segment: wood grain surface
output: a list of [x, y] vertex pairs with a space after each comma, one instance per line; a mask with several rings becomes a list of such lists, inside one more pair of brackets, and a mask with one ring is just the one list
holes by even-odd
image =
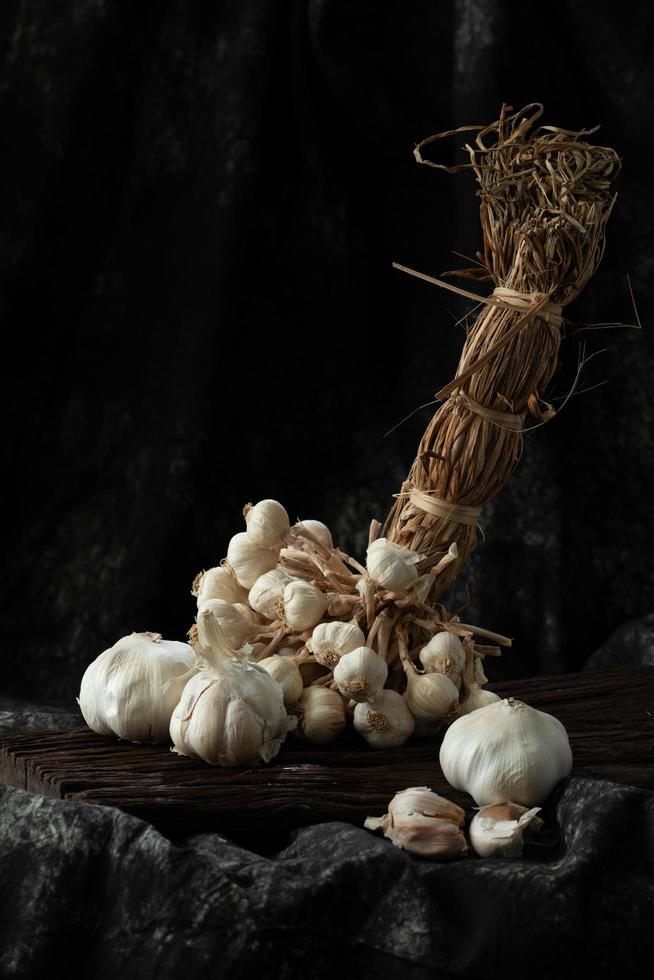
[[[162, 831], [175, 836], [205, 830], [273, 831], [330, 820], [346, 820], [360, 825], [368, 814], [381, 814], [394, 793], [408, 786], [425, 785], [466, 807], [471, 805], [470, 798], [452, 789], [443, 778], [437, 758], [441, 736], [412, 741], [400, 748], [374, 752], [353, 732], [327, 747], [313, 746], [291, 736], [271, 764], [233, 769], [215, 768], [175, 755], [166, 746], [141, 746], [98, 735], [83, 727], [60, 733], [14, 735], [0, 741], [0, 781], [49, 796], [117, 807], [151, 822]], [[615, 668], [606, 671], [513, 681], [487, 686], [501, 696], [514, 696], [559, 718], [568, 730], [574, 758], [573, 772], [654, 789], [654, 667], [642, 668]]]

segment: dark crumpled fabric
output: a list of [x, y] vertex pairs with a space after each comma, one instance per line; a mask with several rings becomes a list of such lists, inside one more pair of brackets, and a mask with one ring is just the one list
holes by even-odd
[[404, 978], [542, 976], [625, 977], [654, 958], [654, 793], [597, 780], [573, 777], [554, 793], [545, 810], [546, 829], [519, 860], [464, 859], [450, 863], [432, 863], [410, 856], [384, 839], [355, 826], [333, 822], [289, 832], [288, 840], [273, 852], [265, 839], [236, 844], [218, 832], [170, 841], [145, 822], [114, 809], [46, 798], [9, 787], [0, 787], [0, 920], [2, 931], [0, 970], [1, 977], [186, 978], [221, 976], [236, 980], [262, 975], [284, 978], [329, 978], [338, 970], [343, 976]]

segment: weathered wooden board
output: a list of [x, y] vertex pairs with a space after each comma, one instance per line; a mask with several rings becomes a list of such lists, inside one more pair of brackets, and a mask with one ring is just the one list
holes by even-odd
[[[51, 796], [114, 806], [148, 820], [165, 832], [174, 835], [210, 829], [247, 831], [266, 829], [271, 831], [329, 820], [345, 820], [360, 824], [367, 814], [380, 814], [395, 791], [414, 785], [426, 785], [467, 806], [471, 800], [453, 790], [443, 779], [438, 762], [439, 738], [412, 742], [400, 748], [375, 752], [352, 733], [324, 749], [290, 737], [277, 758], [267, 765], [224, 770], [174, 755], [167, 747], [144, 747], [100, 736], [85, 728], [59, 733], [16, 735], [0, 741], [0, 781]], [[574, 772], [654, 789], [654, 669], [650, 668], [615, 668], [607, 671], [514, 681], [488, 686], [500, 695], [517, 697], [558, 717], [567, 728], [574, 753]]]

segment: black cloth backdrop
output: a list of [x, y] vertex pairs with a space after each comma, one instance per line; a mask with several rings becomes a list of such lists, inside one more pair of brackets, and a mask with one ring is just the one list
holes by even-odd
[[[644, 326], [651, 312], [654, 214], [651, 189], [652, 13], [646, 4], [551, 3], [536, 24], [529, 4], [496, 0], [353, 2], [315, 0], [164, 2], [7, 0], [0, 12], [2, 50], [1, 259], [4, 332], [3, 635], [8, 650], [3, 693], [70, 706], [85, 664], [127, 631], [151, 629], [182, 638], [195, 610], [188, 588], [196, 571], [219, 561], [249, 499], [280, 498], [293, 516], [322, 518], [342, 545], [363, 554], [369, 520], [387, 512], [431, 411], [425, 408], [386, 438], [383, 433], [451, 378], [464, 337], [458, 320], [470, 305], [390, 270], [393, 259], [435, 274], [467, 263], [451, 250], [471, 255], [481, 243], [472, 177], [451, 177], [413, 164], [413, 144], [434, 131], [496, 119], [501, 103], [545, 102], [547, 122], [573, 128], [603, 124], [596, 138], [617, 148], [626, 161], [604, 262], [583, 299], [567, 312], [578, 323], [634, 320], [625, 277], [630, 274]], [[588, 352], [608, 348], [585, 369], [582, 387], [607, 384], [572, 399], [558, 420], [530, 435], [514, 482], [484, 514], [485, 539], [463, 577], [472, 587], [471, 619], [515, 637], [515, 645], [494, 668], [494, 677], [575, 670], [620, 623], [653, 612], [653, 333], [611, 329], [578, 333], [566, 341], [556, 395], [564, 394], [584, 342]], [[462, 138], [437, 150], [453, 161]]]

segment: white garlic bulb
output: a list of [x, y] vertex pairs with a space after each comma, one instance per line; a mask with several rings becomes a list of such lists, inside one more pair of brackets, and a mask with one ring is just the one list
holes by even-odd
[[396, 794], [388, 806], [388, 813], [381, 818], [369, 817], [364, 821], [364, 828], [372, 830], [382, 829], [384, 833], [396, 846], [416, 855], [428, 858], [445, 859], [458, 857], [468, 850], [462, 829], [465, 817], [464, 810], [425, 787], [411, 787]]
[[366, 565], [369, 576], [377, 583], [385, 588], [392, 590], [401, 590], [406, 589], [418, 578], [418, 564], [422, 561], [424, 556], [384, 538], [379, 538], [370, 544], [367, 550], [367, 561]]
[[469, 793], [480, 806], [510, 800], [528, 807], [541, 804], [559, 781], [569, 775], [572, 765], [572, 755], [566, 731], [558, 719], [511, 698], [495, 702], [459, 718], [447, 729], [440, 751], [440, 764], [446, 779], [455, 788]]
[[340, 692], [346, 697], [357, 702], [369, 702], [381, 691], [386, 681], [388, 673], [386, 662], [371, 649], [365, 646], [361, 646], [341, 657], [334, 669], [334, 679]]
[[310, 639], [307, 643], [307, 648], [314, 656], [318, 663], [328, 668], [333, 669], [343, 655], [365, 645], [365, 638], [364, 634], [357, 624], [335, 621], [327, 623], [321, 623], [314, 628]]
[[375, 697], [373, 703], [358, 703], [354, 709], [353, 722], [354, 728], [368, 743], [371, 747], [378, 749], [400, 746], [404, 744], [414, 731], [415, 721], [402, 695], [392, 689], [383, 689]]
[[245, 589], [249, 590], [260, 576], [274, 568], [278, 560], [280, 547], [262, 547], [254, 543], [246, 532], [240, 532], [232, 537], [228, 547], [227, 560], [239, 584]]
[[223, 566], [218, 566], [199, 573], [193, 584], [192, 594], [197, 596], [197, 608], [199, 609], [202, 603], [210, 599], [221, 599], [230, 603], [247, 602], [247, 591], [239, 584], [234, 575], [229, 569]]
[[335, 740], [346, 729], [346, 714], [344, 702], [338, 692], [324, 687], [311, 686], [305, 688], [297, 704], [301, 713], [301, 730], [309, 742], [320, 745], [327, 744]]
[[294, 529], [307, 529], [325, 548], [333, 549], [333, 540], [331, 532], [325, 524], [317, 520], [309, 520], [300, 521], [294, 525]]
[[492, 692], [484, 689], [473, 683], [467, 696], [460, 706], [457, 712], [459, 716], [465, 715], [500, 700], [499, 696]]
[[469, 838], [473, 849], [480, 857], [520, 857], [523, 849], [523, 837], [528, 827], [536, 831], [543, 825], [543, 821], [537, 816], [541, 808], [535, 807], [531, 809], [510, 802], [488, 805], [480, 809], [471, 822], [469, 829]]
[[284, 588], [291, 580], [291, 576], [282, 570], [277, 568], [265, 573], [256, 580], [249, 593], [249, 603], [252, 608], [270, 620], [275, 620], [280, 618]]
[[303, 692], [303, 681], [298, 667], [292, 658], [277, 655], [273, 655], [258, 662], [259, 666], [266, 670], [282, 687], [284, 704], [287, 708], [296, 704]]
[[455, 711], [458, 706], [458, 690], [455, 684], [446, 675], [437, 672], [419, 673], [413, 667], [405, 664], [405, 671], [407, 678], [407, 686], [404, 696], [409, 709], [416, 719], [428, 721], [439, 721], [443, 720]]
[[443, 631], [434, 635], [424, 647], [420, 650], [419, 659], [426, 671], [436, 671], [446, 675], [455, 682], [465, 668], [466, 658], [465, 650], [459, 637], [447, 631]]
[[102, 735], [113, 735], [135, 742], [167, 742], [171, 716], [195, 663], [195, 653], [187, 643], [163, 640], [159, 633], [133, 633], [123, 638], [96, 658], [83, 674], [78, 702], [84, 719], [90, 728]]
[[289, 532], [290, 524], [287, 512], [280, 502], [272, 499], [266, 499], [259, 502], [252, 507], [246, 507], [245, 516], [248, 536], [254, 544], [264, 547], [280, 547]]
[[226, 642], [230, 647], [236, 649], [241, 647], [253, 630], [253, 623], [244, 618], [235, 605], [219, 599], [212, 599], [204, 602], [197, 613], [198, 638], [202, 646], [212, 650], [220, 650]]
[[284, 620], [291, 629], [299, 632], [310, 629], [316, 625], [326, 612], [328, 601], [327, 596], [319, 589], [309, 582], [299, 579], [290, 581], [285, 587], [283, 597]]

